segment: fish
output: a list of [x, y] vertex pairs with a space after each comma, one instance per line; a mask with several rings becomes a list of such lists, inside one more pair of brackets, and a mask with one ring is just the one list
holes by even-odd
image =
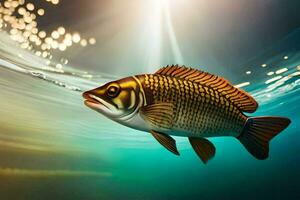
[[97, 88], [87, 91], [83, 93], [84, 102], [86, 106], [102, 114], [112, 120], [125, 126], [150, 133], [160, 144], [168, 150], [176, 155], [180, 155], [175, 140], [172, 136], [187, 137], [192, 147], [198, 156], [205, 164], [215, 156], [216, 148], [209, 138], [214, 137], [225, 137], [229, 136], [238, 139], [245, 148], [251, 155], [260, 160], [268, 159], [269, 153], [269, 141], [286, 128], [292, 121], [286, 117], [274, 116], [264, 116], [254, 117], [248, 116], [244, 113], [253, 113], [258, 109], [258, 104], [252, 96], [243, 90], [232, 85], [230, 82], [223, 78], [204, 71], [184, 66], [176, 65], [168, 65], [151, 74], [144, 74], [131, 76], [107, 83]]

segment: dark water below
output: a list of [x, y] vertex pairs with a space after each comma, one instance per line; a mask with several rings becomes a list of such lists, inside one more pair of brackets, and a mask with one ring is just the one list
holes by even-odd
[[[288, 64], [281, 64], [288, 67], [289, 71], [284, 73], [282, 79], [268, 85], [264, 83], [268, 77], [255, 77], [259, 80], [244, 89], [254, 95], [260, 104], [260, 108], [253, 116], [276, 115], [289, 117], [292, 121], [291, 125], [271, 142], [269, 159], [260, 162], [249, 154], [235, 138], [214, 138], [210, 140], [216, 145], [216, 156], [206, 166], [201, 162], [191, 148], [186, 138], [176, 138], [181, 155], [177, 157], [165, 150], [147, 133], [136, 131], [117, 124], [85, 107], [82, 101], [81, 92], [114, 78], [107, 75], [88, 76], [85, 72], [68, 68], [63, 72], [53, 72], [42, 67], [41, 61], [22, 53], [17, 55], [12, 47], [7, 47], [2, 43], [0, 67], [0, 199], [127, 199], [300, 199], [300, 172], [299, 168], [300, 158], [300, 135], [299, 131], [300, 115], [300, 89], [299, 72], [296, 67], [300, 64], [299, 53], [294, 51]], [[272, 57], [268, 60], [276, 59]]]

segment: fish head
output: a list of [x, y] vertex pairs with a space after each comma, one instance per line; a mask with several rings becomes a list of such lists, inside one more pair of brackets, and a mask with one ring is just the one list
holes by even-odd
[[86, 106], [116, 121], [119, 121], [129, 117], [135, 115], [144, 102], [144, 99], [141, 90], [141, 86], [139, 82], [136, 77], [129, 77], [107, 83], [97, 88], [87, 91], [83, 93], [83, 97], [86, 98], [84, 102]]

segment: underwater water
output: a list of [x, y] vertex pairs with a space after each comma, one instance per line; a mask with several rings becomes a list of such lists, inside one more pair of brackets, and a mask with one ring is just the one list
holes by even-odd
[[[290, 49], [288, 43], [268, 49], [248, 62], [252, 65], [267, 63], [269, 67], [253, 69], [251, 83], [243, 88], [254, 96], [260, 104], [259, 110], [250, 116], [272, 115], [289, 117], [292, 122], [289, 127], [271, 141], [270, 154], [268, 160], [260, 161], [252, 157], [235, 138], [210, 138], [216, 147], [216, 155], [206, 166], [201, 162], [190, 146], [186, 138], [175, 137], [181, 156], [175, 156], [163, 148], [149, 133], [137, 131], [118, 124], [84, 106], [82, 92], [118, 78], [108, 74], [89, 73], [69, 66], [61, 70], [47, 66], [44, 59], [33, 55], [29, 52], [20, 50], [1, 32], [0, 41], [0, 187], [0, 199], [145, 199], [300, 199], [300, 172], [299, 168], [300, 158], [300, 136], [299, 132], [300, 114], [300, 67], [300, 49]], [[266, 76], [267, 72], [279, 70], [278, 66], [288, 68], [272, 76]], [[282, 76], [267, 84], [267, 79]], [[300, 38], [299, 30], [292, 38]], [[241, 75], [240, 80], [246, 80], [245, 75]]]

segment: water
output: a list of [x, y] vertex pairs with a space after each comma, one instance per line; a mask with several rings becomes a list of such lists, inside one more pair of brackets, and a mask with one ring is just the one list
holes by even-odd
[[[0, 118], [0, 199], [143, 199], [284, 199], [300, 199], [300, 178], [299, 163], [300, 137], [299, 133], [300, 113], [300, 88], [299, 71], [296, 67], [300, 64], [300, 55], [298, 50], [287, 48], [275, 55], [269, 53], [278, 47], [270, 48], [248, 62], [257, 65], [261, 63], [274, 63], [278, 66], [283, 66], [289, 69], [279, 81], [268, 84], [263, 83], [269, 78], [265, 73], [272, 69], [258, 67], [251, 72], [257, 74], [249, 86], [244, 87], [258, 100], [260, 108], [253, 116], [268, 115], [288, 116], [292, 121], [291, 125], [271, 142], [269, 159], [260, 162], [249, 154], [235, 138], [211, 138], [217, 149], [216, 156], [206, 165], [202, 164], [190, 146], [186, 138], [176, 138], [181, 156], [176, 157], [159, 145], [150, 134], [134, 130], [118, 124], [89, 109], [83, 105], [82, 92], [117, 78], [107, 74], [88, 73], [68, 66], [62, 70], [47, 66], [44, 60], [24, 51], [19, 50], [14, 44], [9, 42], [6, 35], [1, 33], [0, 42], [0, 97], [1, 101]], [[245, 75], [241, 75], [240, 79], [243, 80]], [[288, 59], [282, 58], [288, 54]]]

